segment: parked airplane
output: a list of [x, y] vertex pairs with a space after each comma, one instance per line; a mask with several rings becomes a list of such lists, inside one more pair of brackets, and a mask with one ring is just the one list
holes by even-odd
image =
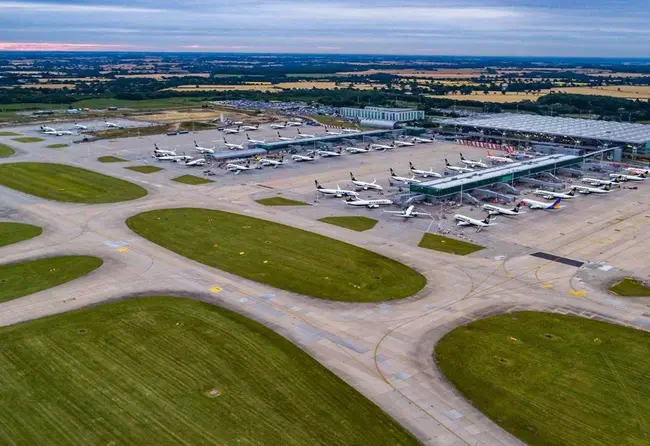
[[86, 126], [81, 124], [75, 123], [75, 128], [77, 128], [79, 130], [86, 130], [89, 128]]
[[228, 149], [233, 150], [244, 150], [243, 144], [240, 144], [228, 143], [224, 136], [224, 138], [223, 139], [225, 144]]
[[323, 158], [332, 157], [337, 157], [341, 156], [341, 149], [338, 149], [338, 151], [318, 150], [316, 151], [317, 155]]
[[519, 202], [513, 209], [509, 209], [503, 208], [493, 205], [488, 204], [484, 204], [483, 207], [490, 215], [501, 215], [514, 216], [519, 215], [525, 212], [519, 212], [523, 202]]
[[312, 134], [307, 134], [301, 133], [299, 129], [297, 129], [297, 137], [302, 138], [314, 138], [317, 136]]
[[231, 123], [234, 125], [240, 126], [244, 124], [244, 122], [242, 121], [236, 121]]
[[258, 130], [259, 126], [243, 125], [239, 128], [243, 131], [254, 131]]
[[280, 160], [267, 158], [262, 158], [258, 160], [261, 165], [264, 166], [271, 166], [275, 168], [285, 164], [283, 156], [279, 159]]
[[282, 129], [286, 128], [286, 126], [285, 124], [277, 123], [273, 123], [268, 126], [272, 129]]
[[240, 131], [239, 127], [235, 129], [231, 128], [224, 128], [223, 131], [224, 134], [236, 134], [240, 133]]
[[332, 130], [327, 130], [325, 133], [328, 135], [338, 136], [343, 134], [343, 131], [338, 132], [330, 131]]
[[594, 193], [599, 194], [610, 193], [611, 191], [611, 185], [605, 185], [601, 187], [591, 187], [576, 185], [572, 185], [571, 188], [572, 190], [576, 190], [582, 194], [589, 194]]
[[226, 166], [226, 170], [230, 172], [234, 172], [235, 176], [236, 175], [243, 171], [253, 170], [259, 168], [258, 166], [250, 166], [250, 161], [247, 161], [246, 164], [228, 163]]
[[313, 161], [316, 159], [312, 156], [308, 155], [303, 155], [295, 154], [291, 156], [292, 160], [298, 162], [306, 162]]
[[48, 132], [56, 132], [56, 129], [51, 127], [41, 125], [40, 128], [43, 133]]
[[474, 172], [474, 169], [466, 167], [454, 166], [450, 164], [449, 163], [447, 159], [445, 157], [445, 164], [447, 169], [451, 171], [462, 173]]
[[491, 223], [492, 215], [488, 215], [485, 219], [481, 220], [476, 219], [466, 216], [459, 214], [455, 214], [454, 218], [457, 222], [457, 226], [477, 226], [476, 233], [480, 232], [483, 228], [496, 225], [493, 223]]
[[492, 162], [496, 164], [507, 164], [514, 163], [513, 159], [507, 157], [495, 156], [489, 151], [488, 150], [488, 154], [487, 158]]
[[412, 142], [401, 140], [398, 139], [393, 142], [393, 144], [397, 147], [409, 146], [413, 146], [416, 145]]
[[384, 151], [392, 149], [395, 147], [394, 144], [389, 145], [377, 144], [371, 144], [370, 147], [371, 149], [378, 150], [382, 150]]
[[330, 189], [322, 187], [318, 181], [319, 180], [315, 180], [316, 190], [323, 195], [328, 196], [333, 196], [338, 198], [350, 196], [353, 197], [358, 197], [358, 193], [355, 191], [341, 189], [337, 183], [337, 189]]
[[171, 162], [189, 161], [193, 159], [193, 157], [192, 156], [184, 155], [162, 155], [164, 156], [160, 156], [156, 157], [158, 161], [173, 161]]
[[563, 193], [539, 189], [533, 190], [533, 194], [544, 198], [549, 200], [557, 198], [566, 199], [571, 199], [576, 197], [576, 188], [571, 188], [570, 192]]
[[186, 161], [185, 164], [186, 166], [191, 167], [198, 167], [205, 166], [207, 160], [200, 158], [199, 159]]
[[165, 156], [167, 155], [176, 156], [176, 152], [172, 150], [162, 150], [158, 148], [156, 143], [154, 143], [154, 156]]
[[431, 217], [431, 214], [427, 213], [418, 212], [414, 211], [415, 206], [414, 205], [410, 205], [406, 210], [402, 211], [383, 211], [386, 213], [393, 214], [393, 215], [405, 218], [412, 218], [420, 216], [427, 216]]
[[531, 209], [554, 210], [562, 208], [564, 206], [560, 206], [561, 198], [557, 198], [553, 203], [546, 202], [542, 202], [530, 199], [524, 198], [521, 202], [526, 205]]
[[209, 153], [211, 154], [215, 153], [215, 152], [214, 148], [210, 148], [202, 147], [198, 146], [197, 142], [195, 140], [194, 142], [194, 146], [197, 151], [203, 154], [205, 153]]
[[431, 139], [419, 137], [414, 137], [412, 140], [413, 142], [418, 143], [431, 143], [434, 141]]
[[400, 182], [406, 185], [416, 183], [421, 183], [421, 181], [414, 178], [416, 177], [413, 176], [410, 178], [403, 177], [397, 176], [394, 172], [392, 168], [390, 168], [390, 174], [391, 178], [395, 181]]
[[647, 175], [643, 174], [636, 175], [616, 174], [610, 174], [610, 178], [614, 178], [614, 179], [618, 178], [619, 180], [628, 181], [642, 181], [646, 179]]
[[360, 133], [361, 131], [357, 129], [348, 128], [344, 128], [343, 131], [343, 132], [348, 133]]
[[55, 130], [53, 131], [44, 131], [43, 133], [44, 135], [57, 136], [71, 135], [75, 134], [71, 131], [61, 130]]
[[278, 132], [277, 131], [278, 137], [281, 141], [293, 141], [296, 139], [294, 138], [288, 137], [284, 137]]
[[358, 199], [354, 199], [348, 195], [345, 199], [345, 203], [349, 205], [356, 206], [364, 206], [370, 209], [377, 208], [382, 205], [391, 205], [394, 203], [390, 200], [386, 199], [364, 200]]
[[650, 174], [650, 169], [634, 168], [629, 167], [624, 169], [626, 171], [630, 174], [633, 175], [646, 175], [646, 176]]
[[414, 175], [420, 176], [424, 178], [433, 177], [440, 178], [443, 176], [442, 175], [438, 173], [433, 171], [431, 167], [429, 171], [424, 170], [420, 170], [416, 169], [412, 163], [413, 162], [409, 162], [410, 170]]
[[116, 123], [105, 121], [106, 126], [110, 127], [108, 128], [113, 128], [120, 129], [125, 128], [121, 125]]
[[613, 187], [616, 186], [620, 186], [621, 182], [618, 177], [611, 181], [607, 180], [584, 177], [581, 180], [582, 182], [590, 184], [593, 186], [600, 186], [609, 185]]
[[258, 144], [264, 144], [267, 142], [264, 140], [259, 140], [251, 139], [247, 133], [246, 135], [247, 139], [249, 143]]
[[366, 148], [348, 147], [343, 150], [351, 154], [370, 153], [370, 149]]
[[288, 121], [287, 123], [286, 121], [286, 126], [289, 127], [298, 127], [303, 125], [303, 122], [293, 121]]
[[460, 159], [462, 163], [472, 168], [477, 168], [475, 167], [483, 168], [487, 168], [488, 166], [480, 160], [479, 161], [471, 160], [464, 158], [464, 157], [461, 152], [460, 155]]
[[377, 179], [374, 179], [372, 183], [361, 181], [356, 179], [352, 172], [350, 172], [351, 182], [356, 186], [363, 189], [364, 190], [374, 190], [383, 191], [383, 187], [380, 185], [376, 183]]

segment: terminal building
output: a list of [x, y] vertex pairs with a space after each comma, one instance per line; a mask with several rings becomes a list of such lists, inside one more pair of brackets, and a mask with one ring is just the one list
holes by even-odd
[[362, 120], [379, 121], [395, 122], [395, 123], [415, 121], [424, 119], [424, 111], [408, 108], [392, 108], [372, 107], [358, 108], [342, 107], [339, 112], [342, 117], [362, 121]]

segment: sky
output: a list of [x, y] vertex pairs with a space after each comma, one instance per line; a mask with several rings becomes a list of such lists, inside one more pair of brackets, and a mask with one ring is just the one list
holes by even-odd
[[0, 50], [158, 51], [219, 52], [274, 52], [363, 54], [600, 57], [650, 57], [650, 6], [647, 0], [482, 0], [437, 1], [433, 0], [358, 0], [338, 1], [312, 0], [224, 1], [192, 0], [76, 0], [0, 1]]

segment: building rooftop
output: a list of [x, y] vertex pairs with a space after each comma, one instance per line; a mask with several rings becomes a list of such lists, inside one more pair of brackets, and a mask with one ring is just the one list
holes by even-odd
[[498, 114], [488, 114], [463, 118], [440, 119], [439, 122], [450, 125], [470, 126], [479, 129], [486, 128], [504, 131], [513, 131], [525, 133], [536, 133], [580, 139], [591, 139], [618, 143], [635, 144], [642, 144], [650, 142], [650, 125], [596, 120], [509, 113], [502, 113]]
[[375, 130], [371, 131], [366, 131], [355, 133], [345, 133], [341, 135], [328, 135], [309, 138], [303, 138], [290, 141], [279, 141], [263, 143], [256, 145], [259, 147], [271, 151], [285, 149], [291, 146], [298, 145], [306, 145], [313, 144], [317, 142], [321, 142], [325, 143], [332, 142], [337, 142], [346, 139], [351, 139], [367, 137], [379, 137], [391, 133], [391, 130]]

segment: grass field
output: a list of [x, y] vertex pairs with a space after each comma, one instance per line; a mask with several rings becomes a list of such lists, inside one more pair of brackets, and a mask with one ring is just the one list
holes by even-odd
[[482, 246], [454, 239], [435, 234], [425, 233], [418, 246], [424, 248], [449, 253], [459, 255], [467, 255], [485, 248]]
[[36, 320], [0, 329], [1, 358], [4, 365], [0, 374], [3, 383], [0, 394], [5, 404], [0, 405], [0, 442], [5, 444], [166, 445], [366, 445], [370, 446], [419, 445], [418, 441], [375, 405], [289, 341], [258, 323], [238, 314], [206, 303], [185, 299], [156, 296], [116, 302]]
[[111, 106], [138, 109], [160, 109], [171, 108], [194, 107], [199, 107], [205, 102], [205, 98], [189, 97], [174, 97], [170, 98], [143, 100], [132, 100], [110, 99], [106, 98], [98, 99], [89, 99], [75, 102], [71, 105], [76, 108], [106, 108]]
[[[0, 131], [0, 136], [20, 136], [20, 134], [12, 132], [6, 131]], [[1, 109], [4, 106], [0, 106]]]
[[184, 175], [171, 179], [174, 181], [185, 184], [192, 185], [200, 185], [204, 184], [213, 183], [214, 181], [204, 178], [198, 177], [191, 175]]
[[474, 405], [502, 427], [530, 445], [646, 445], [650, 436], [650, 358], [647, 353], [650, 333], [584, 318], [545, 313], [521, 312], [486, 318], [456, 329], [444, 337], [435, 348], [437, 363], [444, 374]]
[[102, 163], [109, 163], [122, 162], [126, 162], [127, 160], [118, 157], [112, 156], [103, 156], [98, 158], [98, 161]]
[[157, 172], [162, 170], [164, 169], [159, 167], [153, 166], [131, 166], [127, 167], [123, 167], [126, 169], [145, 174], [149, 174]]
[[55, 149], [68, 147], [68, 144], [64, 144], [58, 143], [60, 144], [52, 144], [47, 146], [47, 148]]
[[12, 140], [23, 143], [31, 143], [44, 141], [44, 139], [37, 137], [19, 137], [15, 138], [12, 138]]
[[308, 206], [309, 204], [304, 202], [285, 198], [277, 196], [278, 197], [273, 197], [256, 200], [256, 202], [265, 206]]
[[14, 154], [15, 152], [12, 148], [4, 144], [1, 144], [0, 142], [0, 158], [8, 157]]
[[22, 163], [9, 163], [0, 165], [0, 184], [23, 192], [47, 199], [59, 201], [81, 203], [111, 203], [136, 199], [147, 195], [147, 191], [141, 187], [126, 181], [77, 167], [59, 164], [45, 163], [24, 162]]
[[126, 223], [132, 230], [151, 241], [189, 258], [234, 274], [278, 288], [319, 298], [350, 302], [372, 302], [403, 298], [415, 294], [425, 286], [426, 280], [422, 275], [400, 263], [364, 249], [316, 234], [287, 226], [238, 214], [201, 209], [181, 208], [146, 212], [129, 218]]
[[0, 222], [0, 247], [26, 240], [38, 236], [42, 234], [42, 228], [24, 223], [4, 222]]
[[621, 296], [634, 297], [645, 297], [650, 296], [650, 287], [646, 286], [641, 282], [631, 277], [627, 277], [609, 288], [609, 291]]
[[348, 122], [340, 118], [333, 116], [317, 115], [313, 115], [312, 118], [318, 122], [323, 125], [357, 129], [361, 130], [365, 129], [365, 128], [356, 123]]
[[342, 216], [340, 217], [326, 217], [319, 219], [319, 221], [330, 224], [342, 227], [356, 231], [360, 232], [369, 230], [373, 228], [379, 221], [366, 217], [358, 216]]
[[60, 256], [33, 260], [19, 263], [0, 265], [0, 303], [51, 288], [78, 278], [87, 274], [101, 266], [103, 262], [100, 258], [87, 256]]

